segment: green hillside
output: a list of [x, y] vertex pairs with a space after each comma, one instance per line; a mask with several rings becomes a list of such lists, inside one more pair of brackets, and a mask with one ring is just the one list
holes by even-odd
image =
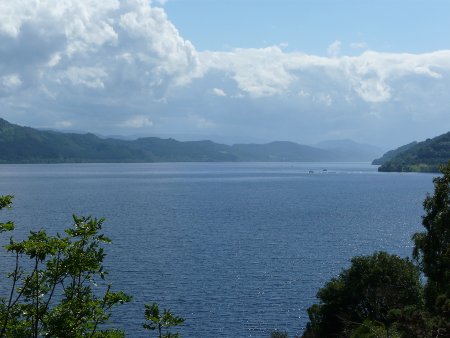
[[385, 172], [438, 172], [439, 166], [447, 163], [450, 159], [450, 132], [418, 143], [414, 142], [387, 153], [380, 159], [374, 160], [373, 164], [381, 164], [378, 170]]
[[172, 139], [163, 139], [155, 137], [141, 138], [131, 141], [108, 138], [101, 138], [93, 134], [64, 133], [52, 131], [45, 131], [14, 125], [0, 118], [0, 163], [50, 163], [93, 162], [212, 162], [265, 161], [269, 162], [278, 161], [292, 162], [297, 161], [339, 161], [340, 157], [331, 151], [289, 142], [274, 142], [266, 144], [238, 144], [231, 146], [210, 141], [194, 141], [182, 142]]
[[126, 141], [111, 139], [102, 139], [92, 134], [87, 134], [61, 133], [49, 131], [41, 131], [31, 128], [18, 126], [10, 123], [0, 118], [0, 163], [51, 163], [74, 162], [123, 162], [135, 160], [139, 158], [143, 160], [151, 160], [150, 156], [141, 150], [130, 146]]
[[374, 165], [382, 165], [387, 162], [391, 160], [398, 155], [408, 150], [418, 143], [415, 141], [408, 144], [402, 146], [398, 148], [387, 152], [380, 158], [373, 160], [372, 163]]

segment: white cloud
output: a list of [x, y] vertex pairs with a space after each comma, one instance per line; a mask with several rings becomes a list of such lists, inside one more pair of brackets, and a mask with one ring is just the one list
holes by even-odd
[[294, 78], [287, 70], [283, 61], [285, 55], [278, 46], [259, 49], [237, 49], [232, 52], [204, 52], [200, 54], [200, 61], [205, 70], [220, 70], [230, 75], [236, 82], [240, 89], [254, 97], [269, 96], [283, 93], [287, 89]]
[[67, 78], [73, 85], [80, 85], [95, 89], [100, 89], [105, 87], [104, 81], [107, 79], [108, 75], [104, 69], [95, 67], [71, 67], [64, 72], [63, 78]]
[[[161, 3], [144, 0], [63, 0], [16, 0], [0, 2], [0, 102], [5, 116], [31, 116], [41, 125], [54, 125], [54, 121], [69, 122], [80, 128], [139, 128], [153, 126], [154, 130], [161, 128], [161, 121], [171, 121], [163, 132], [170, 133], [172, 128], [188, 133], [188, 129], [215, 128], [219, 133], [228, 124], [231, 132], [250, 134], [248, 126], [258, 125], [267, 133], [275, 133], [277, 123], [299, 135], [296, 124], [304, 126], [307, 114], [312, 130], [323, 127], [329, 121], [342, 121], [355, 125], [350, 129], [359, 130], [355, 123], [363, 123], [371, 111], [377, 111], [377, 120], [393, 125], [395, 115], [403, 121], [433, 118], [447, 121], [450, 129], [447, 93], [450, 82], [450, 50], [418, 54], [383, 53], [369, 50], [364, 42], [351, 43], [350, 48], [364, 50], [359, 56], [342, 56], [342, 43], [336, 39], [328, 48], [328, 57], [283, 50], [284, 44], [262, 48], [240, 48], [227, 51], [197, 51], [193, 44], [184, 38], [168, 18]], [[150, 111], [156, 124], [145, 115]]]
[[[8, 78], [11, 74], [10, 59], [0, 59], [0, 74], [4, 88], [40, 86], [55, 97], [62, 91], [70, 92], [69, 86], [78, 86], [103, 91], [102, 96], [111, 96], [108, 100], [115, 101], [120, 93], [130, 100], [152, 100], [165, 102], [169, 91], [173, 88], [186, 86], [196, 79], [203, 80], [211, 71], [234, 81], [241, 93], [234, 93], [233, 98], [242, 94], [255, 98], [295, 94], [302, 91], [314, 94], [340, 89], [342, 95], [357, 94], [362, 100], [372, 103], [389, 101], [393, 96], [392, 80], [411, 74], [438, 79], [442, 77], [441, 70], [449, 71], [448, 51], [425, 54], [387, 54], [370, 51], [354, 57], [339, 56], [342, 43], [337, 39], [328, 48], [329, 58], [295, 52], [289, 53], [276, 46], [257, 49], [236, 49], [229, 52], [198, 52], [190, 42], [182, 38], [174, 25], [169, 21], [163, 8], [153, 6], [144, 0], [107, 0], [99, 2], [95, 0], [70, 0], [55, 2], [48, 0], [26, 0], [0, 3], [0, 30], [6, 37], [5, 44], [13, 37], [23, 49], [11, 52], [21, 53], [30, 48], [40, 59], [30, 60], [28, 64], [13, 70], [14, 77]], [[212, 85], [214, 95], [222, 96], [228, 91]], [[352, 48], [363, 48], [365, 43], [352, 43]]]
[[311, 96], [311, 94], [310, 93], [305, 91], [306, 90], [301, 89], [298, 93], [298, 96], [303, 98], [307, 98]]
[[49, 61], [47, 62], [47, 66], [51, 68], [56, 66], [60, 63], [61, 59], [61, 55], [58, 53], [54, 53], [56, 54], [51, 55]]
[[36, 4], [35, 2], [23, 0], [17, 0], [14, 5], [12, 1], [4, 1], [0, 2], [0, 32], [11, 37], [15, 38], [19, 35], [22, 22], [28, 18], [33, 17], [33, 13], [32, 12]]
[[333, 101], [333, 99], [330, 94], [320, 93], [315, 97], [316, 101], [317, 101], [324, 104], [329, 107], [330, 106], [332, 105]]
[[327, 50], [327, 54], [332, 57], [337, 57], [339, 54], [341, 50], [341, 41], [337, 40], [336, 39], [333, 43], [328, 46]]
[[385, 102], [392, 98], [392, 87], [391, 82], [403, 77], [413, 74], [425, 77], [438, 79], [442, 77], [441, 71], [450, 72], [450, 51], [441, 51], [424, 54], [393, 54], [368, 51], [358, 56], [322, 57], [300, 53], [285, 53], [277, 47], [271, 47], [260, 49], [237, 49], [231, 52], [204, 52], [199, 55], [205, 72], [213, 70], [221, 70], [225, 76], [229, 76], [235, 80], [240, 90], [252, 97], [260, 97], [278, 95], [288, 95], [292, 92], [317, 94], [326, 91], [341, 91], [340, 96], [348, 95], [353, 92], [363, 100], [370, 103]]
[[6, 75], [1, 78], [1, 83], [3, 86], [4, 87], [8, 89], [14, 89], [20, 87], [22, 84], [22, 82], [19, 75], [17, 74], [8, 74], [10, 75]]
[[129, 128], [140, 128], [149, 127], [153, 126], [153, 122], [147, 117], [142, 115], [135, 115], [137, 116], [133, 116], [120, 124], [119, 125], [120, 127]]
[[[147, 96], [158, 100], [165, 96], [169, 88], [189, 84], [192, 79], [201, 75], [196, 52], [191, 43], [181, 37], [178, 31], [168, 19], [162, 8], [152, 7], [147, 0], [101, 0], [67, 0], [63, 1], [41, 0], [0, 1], [0, 43], [7, 52], [0, 56], [0, 78], [6, 75], [5, 70], [16, 72], [26, 86], [43, 85], [55, 91], [63, 91], [67, 89], [59, 87], [63, 78], [68, 80], [68, 84], [99, 89], [103, 88], [114, 95], [123, 89], [128, 90], [138, 87], [145, 91]], [[24, 64], [19, 65], [15, 59], [15, 54], [22, 54]], [[105, 79], [110, 79], [107, 86]]]
[[189, 83], [193, 77], [197, 76], [198, 68], [197, 52], [190, 42], [181, 38], [178, 31], [175, 27], [167, 18], [167, 16], [162, 8], [148, 6], [145, 1], [129, 0], [125, 13], [121, 14], [119, 20], [119, 26], [127, 33], [129, 40], [134, 47], [142, 48], [143, 54], [139, 55], [138, 60], [153, 68], [153, 72], [163, 81], [166, 76], [173, 77], [175, 85], [183, 85]]
[[226, 97], [227, 95], [224, 91], [223, 89], [217, 88], [213, 88], [212, 90], [215, 95], [217, 96]]
[[20, 38], [20, 35], [26, 30], [36, 28], [36, 34], [42, 37], [55, 36], [62, 32], [65, 36], [66, 40], [65, 52], [71, 55], [75, 53], [86, 52], [106, 43], [113, 43], [117, 40], [117, 35], [112, 26], [112, 22], [110, 18], [111, 11], [117, 10], [120, 4], [118, 0], [107, 0], [99, 1], [93, 0], [75, 1], [71, 0], [65, 1], [39, 0], [20, 0], [16, 1], [4, 1], [0, 3], [0, 31], [9, 36], [15, 38]]

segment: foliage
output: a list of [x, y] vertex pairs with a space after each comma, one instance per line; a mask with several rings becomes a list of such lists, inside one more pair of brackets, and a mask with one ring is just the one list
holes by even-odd
[[[9, 195], [5, 195], [7, 196], [0, 196], [0, 210], [4, 209], [5, 208], [10, 208], [12, 203], [13, 196]], [[14, 222], [10, 221], [9, 221], [2, 223], [1, 221], [0, 224], [0, 233], [7, 231], [11, 231], [14, 230]]]
[[273, 338], [288, 338], [288, 333], [285, 331], [279, 331], [275, 330], [277, 331], [272, 331], [270, 337]]
[[408, 144], [393, 151], [387, 153], [380, 159], [375, 160], [373, 164], [382, 164], [378, 170], [381, 171], [396, 171], [400, 172], [404, 171], [431, 172], [438, 172], [440, 165], [446, 164], [450, 157], [450, 132], [431, 139], [428, 139], [422, 142]]
[[410, 143], [389, 151], [385, 153], [382, 157], [374, 160], [372, 162], [373, 165], [382, 165], [386, 163], [402, 153], [408, 150], [417, 144], [417, 142], [415, 141]]
[[401, 338], [400, 334], [394, 329], [387, 329], [385, 325], [379, 322], [368, 320], [366, 319], [363, 323], [359, 324], [351, 333], [350, 338]]
[[9, 195], [5, 195], [7, 196], [0, 196], [0, 210], [4, 208], [9, 208], [12, 203], [13, 196]]
[[437, 177], [433, 180], [434, 184], [434, 195], [426, 197], [423, 204], [426, 213], [422, 220], [422, 224], [425, 229], [424, 232], [416, 233], [413, 237], [415, 245], [413, 253], [427, 279], [425, 287], [425, 301], [429, 312], [434, 315], [440, 330], [450, 335], [450, 228], [450, 162], [445, 166], [441, 167], [442, 176]]
[[[450, 337], [450, 160], [447, 165], [441, 167], [442, 175], [434, 179], [434, 195], [425, 197], [424, 204], [425, 214], [422, 220], [425, 231], [413, 235], [414, 245], [413, 256], [418, 263], [417, 269], [409, 260], [403, 260], [395, 256], [390, 256], [385, 253], [377, 253], [371, 256], [353, 258], [351, 268], [343, 271], [338, 278], [333, 278], [317, 293], [321, 304], [315, 304], [308, 309], [310, 321], [303, 338], [336, 337], [400, 337], [404, 338], [417, 337], [423, 338]], [[418, 279], [418, 270], [427, 277], [423, 291]]]
[[352, 259], [351, 267], [345, 270], [337, 277], [328, 282], [318, 293], [320, 304], [314, 305], [307, 310], [310, 320], [304, 337], [348, 337], [355, 327], [366, 320], [379, 323], [388, 329], [391, 324], [389, 314], [392, 309], [399, 309], [411, 305], [420, 305], [422, 289], [419, 278], [419, 272], [412, 262], [394, 255], [390, 255], [384, 252], [378, 252], [370, 256], [359, 256]]
[[[143, 324], [143, 328], [150, 330], [158, 330], [159, 338], [172, 338], [180, 337], [178, 333], [172, 334], [168, 331], [169, 328], [180, 325], [184, 322], [183, 318], [173, 315], [169, 309], [163, 309], [163, 313], [161, 314], [157, 303], [153, 303], [152, 305], [145, 304], [145, 319], [150, 322]], [[163, 328], [167, 332], [163, 333]]]
[[436, 334], [433, 334], [433, 319], [423, 307], [419, 307], [412, 305], [414, 306], [407, 306], [401, 309], [396, 309], [389, 311], [390, 319], [397, 332], [401, 333], [401, 336], [407, 338], [417, 337], [424, 338], [432, 338], [436, 337]]
[[[11, 288], [7, 296], [0, 299], [0, 337], [119, 337], [123, 335], [119, 330], [98, 328], [108, 322], [113, 306], [130, 301], [131, 297], [122, 292], [113, 292], [104, 280], [107, 273], [102, 265], [105, 257], [103, 246], [111, 241], [100, 233], [103, 221], [94, 218], [73, 216], [73, 227], [66, 230], [64, 235], [49, 236], [45, 230], [31, 231], [26, 239], [17, 242], [11, 237], [9, 244], [5, 247], [7, 251], [14, 259], [13, 270], [7, 276], [11, 281]], [[11, 196], [2, 196], [0, 200], [0, 209], [11, 205]], [[3, 223], [0, 228], [4, 231], [13, 229]]]

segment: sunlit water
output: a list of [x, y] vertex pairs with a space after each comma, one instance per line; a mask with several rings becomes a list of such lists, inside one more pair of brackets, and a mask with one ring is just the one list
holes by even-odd
[[184, 337], [267, 337], [273, 329], [286, 330], [292, 336], [301, 333], [307, 321], [306, 309], [314, 303], [317, 290], [330, 278], [349, 265], [352, 256], [383, 250], [403, 256], [411, 255], [411, 235], [420, 229], [421, 205], [426, 193], [432, 191], [432, 174], [377, 173], [375, 167], [364, 164], [271, 163], [174, 163], [170, 164], [74, 164], [52, 165], [0, 165], [0, 194], [15, 194], [14, 209], [0, 214], [1, 219], [12, 218], [16, 220], [19, 236], [29, 230], [43, 228], [60, 232], [70, 224], [72, 213], [106, 218], [104, 231], [114, 242], [108, 247], [106, 263], [115, 289], [121, 289], [133, 295], [134, 301], [120, 308], [111, 320], [134, 338], [146, 335], [142, 328], [144, 303], [156, 301], [187, 320], [178, 330]]

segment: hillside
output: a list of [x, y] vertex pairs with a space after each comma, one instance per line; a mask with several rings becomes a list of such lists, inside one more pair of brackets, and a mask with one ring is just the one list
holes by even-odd
[[81, 162], [147, 162], [200, 161], [238, 161], [237, 157], [227, 151], [229, 147], [208, 141], [188, 142], [181, 142], [171, 139], [146, 138], [130, 141], [109, 138], [103, 139], [93, 134], [63, 133], [52, 131], [43, 131], [12, 124], [0, 118], [0, 163], [48, 163]]
[[[322, 162], [333, 161], [348, 161], [348, 156], [332, 149], [325, 149], [288, 142], [273, 142], [265, 144], [236, 144], [231, 146], [210, 141], [190, 141], [182, 142], [172, 139], [165, 139], [154, 137], [147, 137], [134, 140], [127, 140], [112, 138], [101, 138], [93, 134], [65, 133], [48, 130], [39, 130], [28, 127], [18, 126], [0, 118], [0, 163], [55, 163], [88, 162], [228, 162], [248, 161], [269, 162], [291, 162], [314, 161]], [[355, 161], [359, 160], [356, 155]]]
[[450, 160], [450, 132], [439, 136], [432, 139], [428, 139], [422, 142], [414, 142], [401, 147], [395, 150], [388, 152], [379, 159], [373, 161], [373, 164], [381, 164], [378, 170], [385, 172], [438, 172], [439, 166], [446, 163]]
[[0, 163], [50, 163], [73, 162], [105, 162], [118, 161], [122, 162], [131, 161], [138, 158], [145, 160], [151, 160], [151, 156], [139, 149], [131, 147], [127, 142], [111, 139], [102, 139], [92, 134], [61, 133], [50, 131], [41, 131], [31, 128], [18, 126], [10, 123], [0, 118]]
[[374, 165], [382, 165], [386, 163], [391, 160], [398, 155], [408, 150], [417, 144], [417, 143], [418, 142], [414, 141], [410, 143], [402, 146], [393, 150], [391, 150], [387, 152], [380, 158], [373, 160], [372, 163]]

